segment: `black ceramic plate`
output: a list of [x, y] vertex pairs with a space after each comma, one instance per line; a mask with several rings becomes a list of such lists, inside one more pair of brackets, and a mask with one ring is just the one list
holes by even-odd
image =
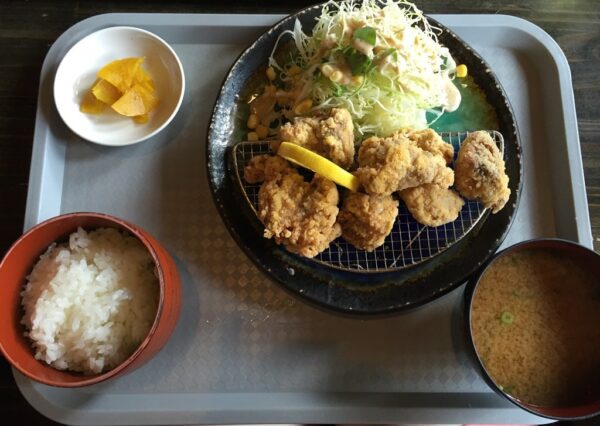
[[207, 164], [209, 183], [218, 211], [232, 236], [249, 257], [263, 272], [294, 294], [319, 305], [339, 312], [361, 314], [386, 314], [421, 305], [439, 297], [460, 285], [494, 253], [506, 236], [514, 215], [519, 198], [522, 180], [521, 150], [512, 110], [505, 94], [493, 73], [481, 57], [453, 33], [434, 20], [429, 21], [443, 31], [437, 39], [449, 49], [457, 63], [466, 64], [475, 81], [485, 94], [488, 103], [495, 109], [498, 120], [498, 128], [505, 140], [506, 171], [510, 179], [511, 196], [505, 208], [481, 221], [462, 240], [427, 262], [398, 271], [369, 274], [363, 274], [330, 268], [288, 252], [272, 240], [263, 238], [263, 226], [252, 212], [241, 195], [229, 158], [229, 153], [233, 145], [244, 139], [247, 108], [239, 96], [257, 71], [264, 68], [278, 35], [283, 31], [292, 29], [296, 19], [300, 20], [305, 32], [310, 32], [323, 5], [318, 5], [303, 10], [282, 20], [259, 38], [237, 59], [225, 79], [215, 105], [208, 133]]

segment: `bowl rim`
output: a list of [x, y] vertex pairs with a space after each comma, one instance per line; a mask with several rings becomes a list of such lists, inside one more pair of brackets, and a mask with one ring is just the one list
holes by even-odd
[[563, 416], [551, 415], [534, 409], [535, 404], [527, 404], [517, 399], [500, 389], [485, 367], [476, 348], [473, 337], [472, 328], [472, 304], [476, 290], [483, 276], [488, 269], [496, 260], [513, 251], [528, 247], [529, 246], [535, 247], [544, 243], [554, 243], [558, 246], [568, 246], [592, 254], [600, 259], [600, 254], [592, 249], [576, 242], [558, 237], [539, 237], [521, 241], [507, 247], [491, 256], [480, 268], [479, 270], [470, 277], [465, 287], [463, 303], [464, 308], [463, 312], [465, 320], [464, 325], [466, 332], [468, 350], [471, 354], [472, 361], [476, 364], [476, 368], [488, 386], [497, 393], [520, 408], [532, 414], [549, 419], [570, 421], [573, 420], [582, 420], [592, 418], [600, 414], [600, 409], [585, 414], [574, 416]]
[[[117, 25], [100, 29], [84, 36], [71, 45], [65, 54], [61, 58], [54, 74], [52, 87], [54, 104], [64, 124], [74, 133], [83, 139], [104, 146], [109, 146], [113, 147], [133, 145], [146, 140], [154, 136], [164, 129], [173, 119], [178, 112], [182, 104], [186, 86], [184, 69], [181, 61], [179, 57], [172, 47], [161, 37], [147, 30], [132, 26]], [[119, 143], [108, 143], [78, 131], [71, 126], [71, 122], [59, 105], [57, 94], [57, 83], [59, 75], [64, 68], [64, 60], [78, 45], [86, 40], [99, 34], [125, 30], [143, 34], [154, 40], [165, 47], [177, 66], [178, 74], [181, 80], [181, 89], [176, 104], [170, 114], [161, 125], [152, 131], [139, 137], [128, 140], [119, 139]]]
[[[123, 227], [132, 235], [142, 243], [151, 256], [155, 265], [154, 269], [158, 280], [159, 290], [159, 298], [157, 308], [152, 325], [144, 339], [132, 354], [115, 367], [105, 372], [86, 376], [80, 373], [72, 372], [68, 370], [57, 370], [81, 376], [81, 380], [70, 382], [60, 382], [39, 377], [24, 368], [5, 350], [4, 346], [0, 340], [0, 351], [11, 366], [30, 379], [43, 384], [56, 387], [71, 388], [86, 386], [102, 382], [115, 376], [130, 366], [139, 356], [149, 344], [151, 337], [155, 334], [163, 314], [166, 282], [164, 272], [157, 253], [149, 241], [136, 225], [109, 214], [92, 212], [73, 212], [59, 215], [45, 220], [35, 225], [22, 234], [9, 248], [0, 262], [0, 270], [16, 248], [23, 241], [49, 224], [78, 217], [95, 218], [106, 220]], [[55, 368], [41, 361], [36, 360], [49, 368]], [[35, 255], [32, 260], [38, 259], [40, 255]], [[69, 231], [68, 235], [75, 231]]]

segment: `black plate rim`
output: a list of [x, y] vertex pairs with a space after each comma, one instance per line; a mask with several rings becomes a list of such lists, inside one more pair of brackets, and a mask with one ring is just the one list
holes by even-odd
[[[216, 99], [207, 133], [206, 156], [206, 167], [209, 186], [213, 200], [226, 227], [238, 245], [250, 259], [263, 273], [276, 282], [287, 292], [314, 306], [344, 315], [359, 316], [385, 316], [398, 313], [424, 305], [459, 287], [486, 262], [489, 257], [493, 255], [504, 240], [512, 226], [521, 195], [523, 183], [523, 173], [522, 154], [519, 134], [513, 110], [504, 90], [493, 72], [480, 55], [452, 31], [445, 26], [429, 16], [425, 15], [429, 22], [460, 44], [470, 57], [485, 67], [485, 71], [495, 83], [498, 94], [505, 103], [504, 107], [510, 116], [510, 138], [503, 132], [505, 139], [515, 141], [517, 169], [516, 177], [518, 180], [516, 190], [512, 191], [510, 203], [512, 208], [503, 230], [493, 240], [484, 256], [468, 271], [464, 272], [441, 288], [415, 301], [374, 308], [355, 308], [331, 303], [292, 287], [286, 277], [276, 273], [263, 259], [264, 255], [258, 255], [244, 240], [245, 231], [238, 229], [234, 218], [235, 212], [226, 210], [225, 204], [232, 201], [231, 194], [224, 194], [219, 188], [216, 180], [218, 171], [212, 166], [216, 158], [228, 167], [227, 152], [223, 152], [221, 157], [216, 157], [211, 148], [211, 140], [217, 132], [217, 115], [227, 88], [226, 84], [234, 74], [242, 59], [251, 53], [254, 47], [273, 32], [279, 33], [284, 24], [312, 11], [321, 9], [326, 3], [321, 3], [300, 10], [281, 19], [250, 44], [235, 60], [224, 78], [218, 95]], [[282, 258], [294, 265], [310, 262], [286, 251], [272, 242], [276, 246], [274, 251], [279, 252], [277, 258], [269, 260], [276, 261]], [[466, 237], [444, 252], [461, 250], [467, 242]], [[476, 228], [483, 227], [488, 218], [482, 219]], [[379, 275], [397, 274], [397, 272], [384, 272]], [[469, 234], [479, 233], [474, 228]], [[227, 180], [228, 176], [223, 176], [220, 180]], [[254, 216], [253, 221], [260, 223]]]

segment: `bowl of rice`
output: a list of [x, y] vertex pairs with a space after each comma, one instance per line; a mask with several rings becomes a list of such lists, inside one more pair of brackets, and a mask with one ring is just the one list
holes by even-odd
[[483, 378], [493, 390], [521, 408], [537, 415], [557, 420], [578, 420], [592, 417], [600, 414], [600, 314], [600, 254], [573, 242], [549, 238], [542, 238], [522, 242], [507, 248], [493, 256], [477, 275], [473, 276], [465, 290], [465, 320], [468, 352]]
[[32, 380], [52, 386], [75, 387], [90, 385], [128, 373], [151, 359], [167, 342], [178, 320], [180, 304], [180, 278], [173, 259], [162, 245], [147, 232], [135, 225], [110, 215], [97, 213], [71, 213], [52, 218], [35, 226], [22, 235], [8, 251], [0, 265], [0, 350], [13, 367]]

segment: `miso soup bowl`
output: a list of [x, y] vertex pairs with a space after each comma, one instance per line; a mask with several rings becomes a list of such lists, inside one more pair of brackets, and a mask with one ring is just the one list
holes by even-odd
[[[113, 378], [120, 377], [146, 363], [165, 345], [177, 323], [180, 306], [180, 279], [175, 263], [165, 248], [150, 234], [136, 225], [110, 215], [97, 213], [71, 213], [49, 219], [35, 226], [23, 234], [8, 251], [0, 264], [0, 350], [13, 367], [32, 380], [48, 385], [62, 387], [80, 387], [94, 384]], [[159, 299], [157, 311], [148, 334], [138, 347], [129, 357], [116, 367], [100, 374], [88, 375], [67, 371], [58, 370], [34, 358], [34, 351], [28, 337], [24, 336], [25, 329], [21, 322], [24, 313], [21, 304], [21, 295], [27, 276], [40, 257], [53, 242], [65, 240], [80, 227], [88, 231], [103, 227], [122, 230], [138, 239], [148, 251], [154, 261], [156, 274], [159, 285]]]
[[[596, 386], [596, 391], [591, 400], [577, 405], [568, 404], [556, 406], [542, 406], [524, 402], [512, 396], [506, 392], [496, 383], [488, 372], [476, 348], [473, 335], [472, 323], [473, 319], [472, 306], [476, 290], [486, 271], [494, 265], [497, 260], [508, 254], [529, 249], [538, 249], [558, 254], [561, 259], [569, 259], [585, 271], [596, 277], [600, 277], [600, 254], [573, 242], [564, 240], [546, 238], [525, 241], [509, 247], [490, 258], [475, 275], [471, 277], [465, 289], [464, 310], [467, 350], [475, 367], [486, 382], [494, 391], [514, 404], [531, 413], [544, 417], [557, 420], [577, 420], [589, 418], [600, 414], [600, 386]], [[600, 286], [600, 281], [596, 282]]]

